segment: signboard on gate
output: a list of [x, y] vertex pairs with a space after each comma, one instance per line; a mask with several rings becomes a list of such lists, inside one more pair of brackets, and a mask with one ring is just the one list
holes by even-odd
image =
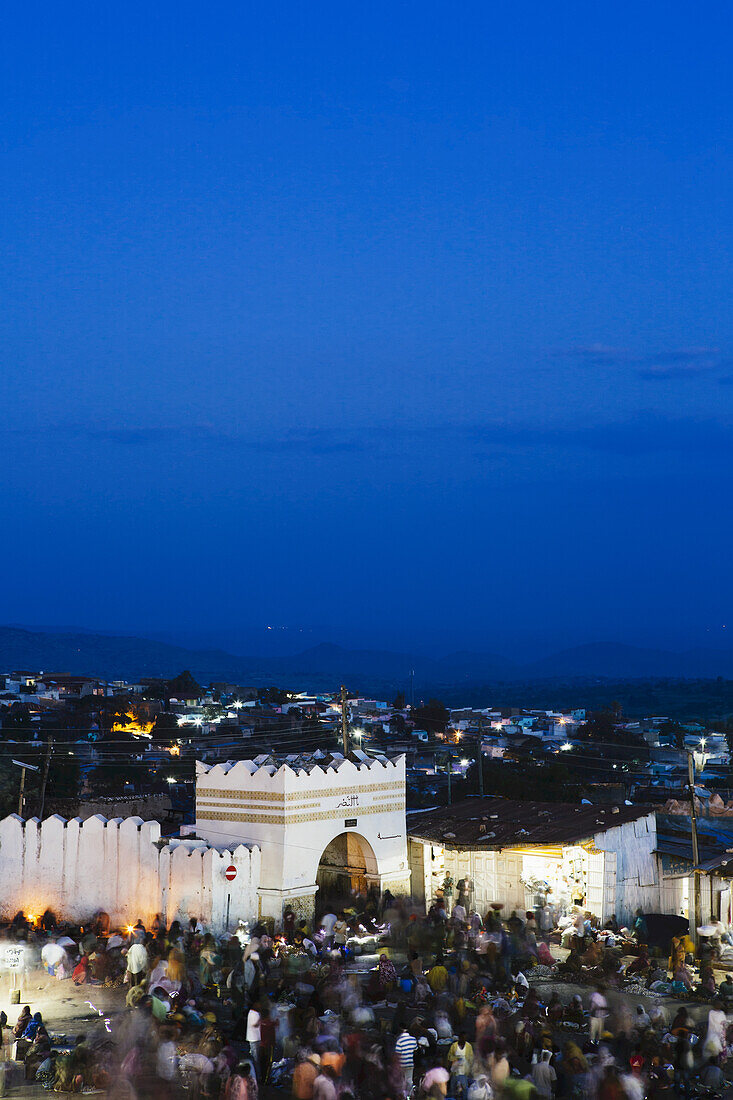
[[225, 869], [224, 874], [226, 879], [231, 882], [236, 878], [237, 874], [237, 869], [234, 865], [230, 865]]

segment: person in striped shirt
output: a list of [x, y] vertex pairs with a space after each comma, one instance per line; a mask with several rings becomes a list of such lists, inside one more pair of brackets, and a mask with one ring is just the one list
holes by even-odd
[[410, 1034], [405, 1025], [401, 1031], [395, 1043], [395, 1049], [405, 1081], [405, 1095], [409, 1097], [413, 1089], [414, 1059], [418, 1044], [414, 1036]]

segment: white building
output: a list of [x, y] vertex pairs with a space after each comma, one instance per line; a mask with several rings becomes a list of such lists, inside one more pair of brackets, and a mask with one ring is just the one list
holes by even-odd
[[259, 888], [259, 915], [280, 921], [284, 907], [290, 905], [297, 914], [312, 916], [318, 889], [333, 891], [340, 885], [343, 893], [371, 885], [397, 893], [408, 893], [410, 888], [405, 822], [405, 760], [401, 756], [392, 760], [358, 751], [345, 758], [339, 754], [320, 753], [282, 758], [268, 756], [211, 766], [197, 762], [196, 801], [196, 835], [213, 844], [254, 845], [262, 852]]
[[481, 800], [471, 799], [440, 810], [411, 813], [408, 831], [413, 898], [430, 903], [449, 872], [455, 884], [465, 879], [471, 883], [470, 901], [482, 915], [494, 901], [503, 903], [507, 912], [535, 907], [539, 894], [562, 909], [576, 901], [604, 922], [614, 912], [620, 921], [628, 922], [638, 906], [649, 912], [659, 912], [661, 896], [656, 854], [656, 814], [641, 806], [602, 807], [580, 804], [518, 802], [491, 796]]

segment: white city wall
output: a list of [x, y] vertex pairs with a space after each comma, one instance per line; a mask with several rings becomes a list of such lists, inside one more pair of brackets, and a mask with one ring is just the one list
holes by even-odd
[[[239, 918], [252, 920], [257, 915], [260, 872], [260, 850], [236, 842], [230, 846], [210, 846], [203, 841], [160, 840], [160, 824], [135, 817], [107, 820], [99, 814], [84, 821], [53, 816], [40, 823], [35, 817], [26, 821], [14, 814], [0, 821], [0, 917], [9, 918], [20, 910], [40, 916], [49, 907], [62, 919], [83, 923], [101, 909], [109, 914], [112, 927], [134, 923], [139, 917], [147, 926], [159, 912], [167, 922], [199, 917], [209, 930], [224, 932], [228, 897], [230, 901], [230, 924], [233, 928]], [[231, 864], [238, 868], [234, 882], [226, 881], [223, 870]]]

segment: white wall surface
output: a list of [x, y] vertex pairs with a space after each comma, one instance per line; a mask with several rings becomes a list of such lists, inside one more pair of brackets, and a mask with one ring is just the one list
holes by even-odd
[[[211, 930], [224, 931], [227, 899], [230, 895], [230, 920], [234, 925], [239, 918], [252, 919], [257, 916], [260, 867], [260, 850], [239, 844], [228, 850], [193, 841], [160, 842], [160, 824], [134, 817], [107, 820], [99, 814], [83, 822], [78, 818], [67, 820], [55, 815], [41, 823], [35, 818], [24, 821], [15, 814], [0, 821], [0, 916], [10, 918], [19, 910], [40, 916], [49, 907], [61, 918], [83, 923], [101, 909], [108, 913], [113, 927], [134, 923], [139, 917], [148, 926], [158, 912], [168, 921], [196, 916]], [[224, 869], [230, 865], [237, 867], [237, 876], [231, 884], [225, 880]]]
[[[639, 907], [646, 912], [664, 912], [656, 857], [653, 853], [656, 848], [656, 817], [653, 812], [641, 818], [609, 829], [595, 836], [594, 843], [597, 849], [616, 854], [615, 912], [620, 924], [628, 924]], [[609, 915], [605, 912], [604, 919]]]

